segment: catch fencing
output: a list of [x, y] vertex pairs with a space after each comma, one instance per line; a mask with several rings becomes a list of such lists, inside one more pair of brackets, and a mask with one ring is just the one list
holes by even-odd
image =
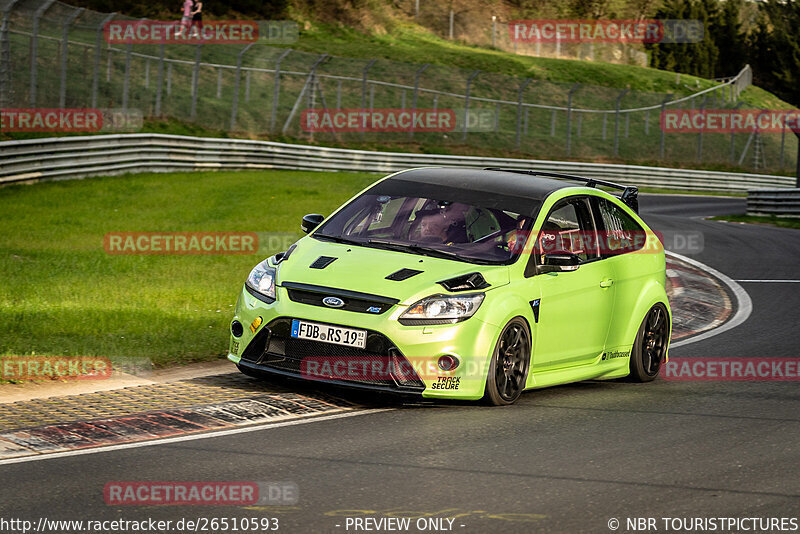
[[[91, 108], [134, 110], [146, 118], [148, 128], [173, 128], [172, 118], [222, 134], [334, 145], [439, 152], [463, 152], [471, 147], [498, 155], [519, 154], [542, 159], [612, 160], [648, 164], [723, 164], [774, 172], [796, 167], [797, 139], [791, 131], [735, 133], [667, 133], [659, 126], [662, 112], [669, 109], [715, 109], [745, 106], [739, 96], [753, 81], [749, 65], [732, 78], [689, 82], [682, 75], [658, 74], [671, 89], [671, 94], [556, 82], [429, 64], [410, 64], [378, 59], [358, 59], [307, 53], [262, 41], [240, 44], [109, 44], [103, 31], [108, 22], [132, 19], [77, 8], [52, 0], [0, 0], [0, 108]], [[303, 111], [310, 108], [349, 109], [453, 110], [455, 123], [449, 132], [312, 132], [302, 126]]]

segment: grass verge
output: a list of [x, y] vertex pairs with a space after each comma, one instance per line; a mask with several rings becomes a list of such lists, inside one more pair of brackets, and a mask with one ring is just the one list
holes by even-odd
[[800, 218], [768, 216], [736, 215], [722, 215], [710, 217], [710, 220], [724, 221], [729, 222], [755, 224], [762, 224], [785, 228], [800, 229]]
[[[232, 308], [246, 276], [256, 263], [276, 251], [287, 235], [300, 237], [299, 222], [306, 212], [328, 213], [376, 178], [371, 174], [287, 172], [242, 172], [150, 174], [0, 187], [0, 280], [0, 355], [69, 355], [148, 358], [157, 366], [215, 359], [225, 354]], [[265, 232], [282, 237], [276, 241], [263, 234], [258, 255], [109, 255], [103, 249], [103, 236], [110, 232]]]

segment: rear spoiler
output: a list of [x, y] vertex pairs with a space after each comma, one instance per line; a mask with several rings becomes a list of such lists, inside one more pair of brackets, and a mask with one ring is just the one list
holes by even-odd
[[483, 170], [509, 172], [534, 176], [539, 176], [573, 180], [585, 183], [586, 187], [591, 187], [602, 186], [620, 190], [623, 192], [619, 196], [620, 200], [638, 214], [638, 188], [634, 186], [626, 186], [608, 181], [566, 174], [541, 171], [494, 167], [488, 167]]

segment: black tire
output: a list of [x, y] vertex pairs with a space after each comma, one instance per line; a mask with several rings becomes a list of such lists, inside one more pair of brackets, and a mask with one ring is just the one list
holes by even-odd
[[503, 329], [494, 350], [487, 375], [484, 399], [490, 404], [496, 406], [513, 404], [520, 396], [525, 387], [531, 355], [531, 336], [527, 323], [521, 317], [515, 317]]
[[648, 382], [653, 380], [658, 376], [667, 350], [669, 331], [669, 316], [665, 307], [661, 304], [657, 304], [649, 310], [638, 331], [630, 356], [630, 377], [634, 380], [640, 382]]
[[257, 371], [245, 366], [242, 366], [238, 364], [236, 364], [239, 371], [246, 375], [250, 377], [257, 378], [262, 378], [262, 374]]

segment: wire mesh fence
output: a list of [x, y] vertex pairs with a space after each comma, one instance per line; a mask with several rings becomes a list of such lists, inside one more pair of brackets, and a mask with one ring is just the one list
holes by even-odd
[[[512, 77], [496, 73], [465, 70], [447, 66], [404, 63], [382, 59], [355, 59], [303, 52], [258, 41], [238, 44], [176, 43], [111, 44], [103, 30], [110, 21], [132, 20], [122, 16], [78, 9], [53, 0], [0, 0], [3, 21], [0, 30], [0, 108], [97, 108], [139, 112], [145, 118], [167, 117], [240, 136], [288, 138], [340, 145], [357, 144], [445, 151], [469, 146], [497, 154], [517, 152], [541, 159], [607, 159], [685, 164], [732, 164], [767, 172], [795, 169], [798, 139], [790, 129], [733, 133], [705, 132], [665, 132], [661, 125], [662, 112], [672, 109], [724, 109], [742, 106], [738, 96], [751, 84], [751, 70], [746, 66], [738, 75], [690, 94], [677, 95]], [[448, 111], [455, 120], [438, 131], [377, 131], [365, 127], [357, 131], [313, 131], [305, 126], [303, 113], [310, 109], [355, 110], [363, 114], [377, 110], [421, 110]]]

